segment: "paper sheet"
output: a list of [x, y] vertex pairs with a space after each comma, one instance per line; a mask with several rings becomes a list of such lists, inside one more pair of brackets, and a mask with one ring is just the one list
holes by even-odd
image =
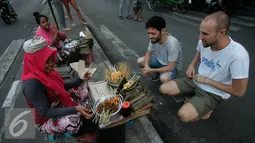
[[95, 72], [97, 68], [91, 68], [93, 69], [87, 68], [85, 68], [85, 61], [83, 60], [79, 60], [79, 62], [71, 63], [70, 66], [72, 69], [76, 71], [81, 79], [83, 79], [86, 72], [87, 73], [89, 71], [91, 75], [92, 76], [94, 72]]

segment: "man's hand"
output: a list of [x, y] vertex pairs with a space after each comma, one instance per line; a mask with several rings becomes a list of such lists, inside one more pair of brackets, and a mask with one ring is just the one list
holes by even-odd
[[207, 83], [205, 82], [209, 79], [206, 77], [198, 74], [194, 77], [195, 81], [197, 81], [199, 83]]
[[145, 76], [147, 76], [148, 73], [152, 72], [152, 70], [149, 66], [145, 66], [142, 70], [142, 74]]
[[187, 70], [186, 73], [186, 75], [190, 78], [194, 78], [195, 76], [195, 70], [194, 66], [190, 65]]
[[91, 119], [93, 117], [92, 112], [92, 111], [87, 108], [83, 106], [76, 106], [76, 110], [80, 113], [87, 119]]

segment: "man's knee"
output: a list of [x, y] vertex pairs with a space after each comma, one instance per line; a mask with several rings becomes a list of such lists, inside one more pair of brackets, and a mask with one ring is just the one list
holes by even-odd
[[193, 122], [199, 119], [197, 118], [199, 117], [197, 112], [194, 106], [190, 103], [185, 103], [187, 104], [184, 104], [178, 112], [178, 117], [179, 115], [180, 120], [186, 123], [191, 122]]
[[160, 79], [161, 83], [165, 83], [171, 80], [170, 75], [167, 73], [163, 73], [160, 77]]
[[137, 63], [139, 66], [143, 66], [144, 64], [144, 57], [140, 57], [137, 59]]
[[167, 82], [162, 84], [159, 89], [160, 91], [160, 93], [165, 94], [172, 96], [177, 95], [181, 92], [180, 91], [176, 83], [174, 82], [176, 81], [169, 81]]

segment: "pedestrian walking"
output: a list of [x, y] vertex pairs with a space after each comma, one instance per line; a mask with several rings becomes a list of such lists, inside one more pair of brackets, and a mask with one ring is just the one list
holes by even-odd
[[[131, 8], [130, 4], [130, 0], [126, 0], [127, 7], [126, 8], [126, 17], [127, 19], [131, 19], [132, 18], [130, 12], [130, 6]], [[123, 6], [124, 0], [119, 0], [119, 18], [122, 19], [123, 19]]]
[[143, 1], [141, 0], [133, 0], [132, 6], [133, 6], [134, 13], [135, 15], [134, 20], [137, 21], [137, 20], [141, 22], [142, 20], [141, 16], [143, 5]]
[[71, 4], [71, 5], [74, 9], [75, 10], [81, 24], [85, 24], [85, 25], [87, 24], [83, 17], [82, 16], [77, 4], [75, 0], [61, 0], [64, 5], [66, 9], [67, 15], [72, 24], [72, 26], [75, 26], [76, 25], [73, 20], [70, 10], [70, 8], [69, 4]]
[[53, 3], [55, 7], [58, 14], [58, 18], [61, 25], [63, 29], [61, 30], [68, 31], [72, 29], [68, 27], [66, 25], [65, 19], [65, 15], [64, 11], [63, 6], [60, 0], [53, 0]]

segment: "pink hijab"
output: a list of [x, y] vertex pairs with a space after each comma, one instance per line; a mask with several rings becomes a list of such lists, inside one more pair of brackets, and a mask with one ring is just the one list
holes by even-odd
[[22, 82], [29, 79], [35, 79], [39, 80], [42, 84], [53, 91], [59, 93], [62, 104], [63, 104], [68, 107], [71, 106], [75, 105], [76, 103], [72, 101], [70, 96], [66, 91], [64, 87], [64, 82], [62, 78], [58, 72], [54, 70], [53, 70], [49, 73], [45, 73], [45, 65], [50, 56], [54, 55], [54, 59], [55, 61], [57, 55], [57, 51], [50, 48], [46, 46], [46, 40], [39, 37], [33, 37], [35, 38], [29, 40], [24, 43], [23, 47], [25, 51], [24, 56], [24, 67], [21, 79], [22, 79]]

